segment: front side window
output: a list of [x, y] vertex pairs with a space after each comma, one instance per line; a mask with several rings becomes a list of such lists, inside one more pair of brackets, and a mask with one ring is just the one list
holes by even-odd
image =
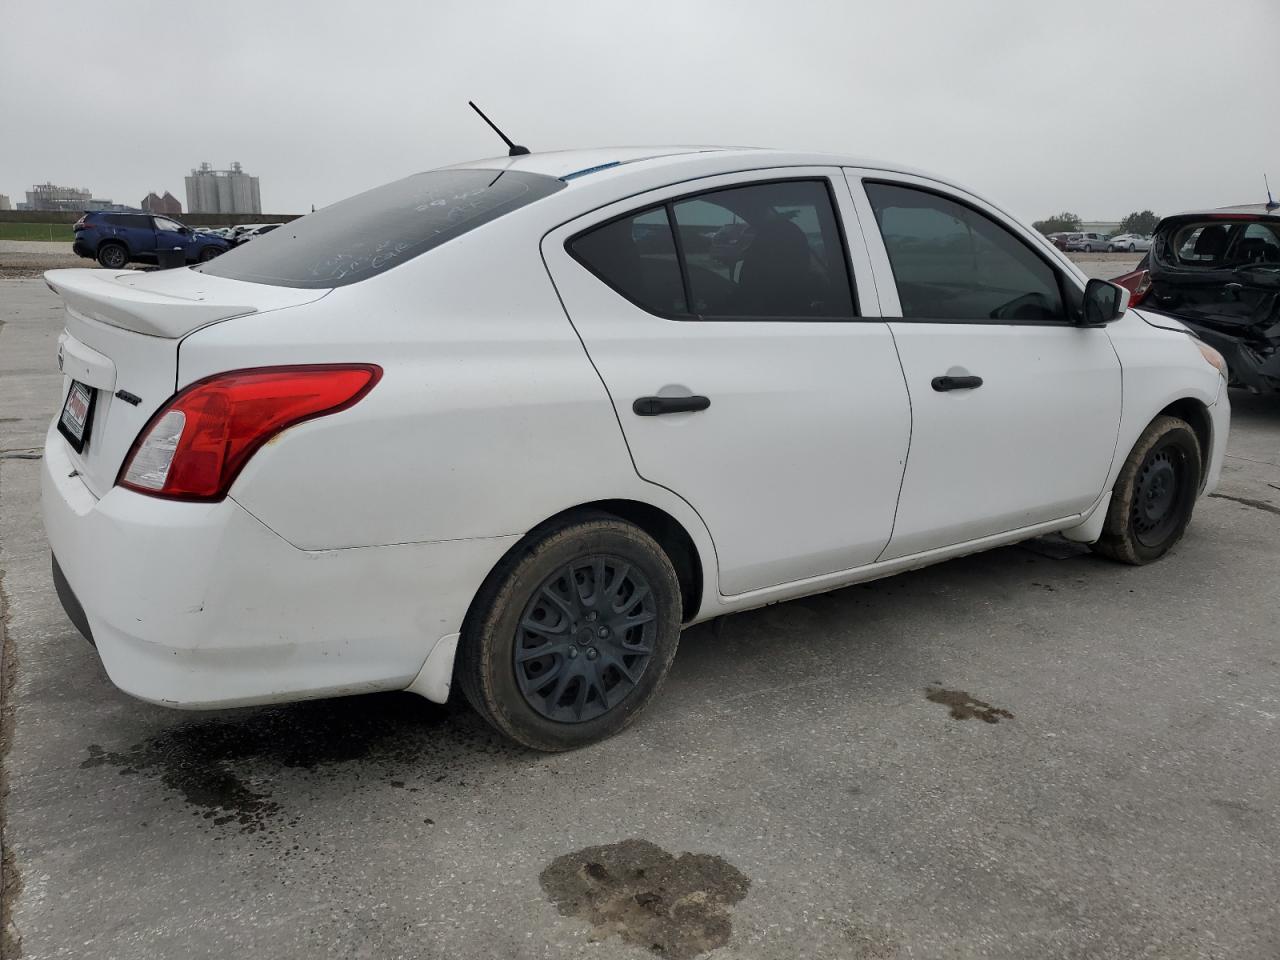
[[1066, 318], [1057, 272], [1009, 230], [972, 208], [929, 191], [892, 184], [866, 182], [865, 187], [879, 225], [895, 279], [904, 319], [1028, 322], [1064, 322]]
[[154, 218], [156, 228], [160, 230], [177, 232], [182, 229], [181, 225], [169, 219], [161, 217]]
[[1280, 263], [1280, 223], [1269, 225], [1256, 221], [1247, 225], [1237, 247], [1235, 259], [1245, 263], [1266, 263], [1271, 264]]
[[841, 319], [856, 316], [843, 242], [825, 180], [798, 180], [754, 184], [697, 194], [616, 219], [570, 239], [567, 247], [571, 255], [623, 296], [652, 313], [685, 319], [729, 320], [734, 319], [766, 320]]

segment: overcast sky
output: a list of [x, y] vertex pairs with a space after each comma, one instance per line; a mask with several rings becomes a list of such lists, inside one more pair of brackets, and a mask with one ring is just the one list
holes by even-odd
[[0, 190], [17, 202], [36, 181], [91, 188], [96, 196], [136, 204], [150, 190], [171, 190], [186, 206], [183, 177], [203, 160], [223, 169], [236, 159], [260, 179], [265, 212], [301, 212], [417, 170], [501, 152], [501, 144], [465, 106], [473, 98], [514, 138], [535, 150], [618, 144], [709, 143], [814, 149], [891, 160], [939, 172], [974, 188], [1028, 221], [1068, 208], [1089, 219], [1263, 200], [1263, 171], [1280, 190], [1280, 0], [989, 0], [826, 0], [649, 0], [540, 3], [232, 0], [103, 4], [77, 0], [6, 0], [0, 19]]

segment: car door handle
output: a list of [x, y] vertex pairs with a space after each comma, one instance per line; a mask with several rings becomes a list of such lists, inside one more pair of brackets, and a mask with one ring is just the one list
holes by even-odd
[[962, 389], [975, 389], [983, 385], [983, 379], [978, 376], [941, 376], [933, 378], [931, 382], [933, 389], [940, 392]]
[[639, 416], [656, 416], [669, 413], [696, 412], [706, 410], [710, 405], [710, 399], [705, 396], [692, 395], [694, 396], [664, 397], [652, 396], [642, 397], [635, 400], [632, 406], [633, 412]]

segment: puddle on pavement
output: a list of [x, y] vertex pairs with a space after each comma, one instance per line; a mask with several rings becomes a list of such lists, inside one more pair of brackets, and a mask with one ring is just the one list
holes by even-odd
[[686, 960], [727, 944], [732, 930], [729, 909], [745, 897], [751, 881], [719, 856], [685, 853], [677, 857], [643, 839], [629, 839], [614, 844], [590, 847], [557, 858], [539, 875], [542, 888], [562, 915], [583, 919], [593, 925], [595, 940], [614, 935], [670, 960]]
[[382, 694], [370, 696], [296, 703], [176, 726], [119, 752], [92, 743], [80, 768], [116, 767], [122, 775], [152, 776], [180, 795], [198, 816], [215, 826], [229, 825], [254, 834], [292, 816], [276, 793], [278, 769], [304, 771], [315, 775], [371, 777], [410, 791], [476, 772], [494, 756], [519, 752], [464, 710], [438, 707], [410, 694]]
[[1001, 719], [1014, 719], [1014, 715], [1009, 711], [977, 699], [967, 692], [949, 690], [939, 687], [931, 687], [926, 690], [926, 697], [929, 701], [947, 706], [950, 710], [950, 717], [955, 720], [980, 719], [987, 723], [996, 724]]

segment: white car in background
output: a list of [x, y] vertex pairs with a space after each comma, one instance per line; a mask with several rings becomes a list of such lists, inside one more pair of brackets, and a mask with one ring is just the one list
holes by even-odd
[[820, 154], [674, 147], [549, 153], [492, 159], [414, 175], [321, 210], [200, 267], [159, 272], [56, 270], [45, 276], [67, 307], [58, 353], [65, 385], [43, 458], [43, 511], [62, 603], [122, 690], [161, 705], [210, 708], [403, 688], [443, 702], [456, 675], [469, 701], [502, 732], [538, 750], [570, 749], [619, 731], [653, 696], [674, 657], [682, 625], [880, 577], [1055, 531], [1126, 563], [1147, 563], [1169, 551], [1220, 474], [1229, 418], [1222, 358], [1167, 319], [1126, 308], [1128, 291], [1086, 276], [1043, 237], [955, 183], [900, 167]]
[[233, 237], [233, 243], [239, 245], [263, 236], [279, 228], [284, 224], [276, 223], [256, 224], [243, 225]]
[[1108, 251], [1113, 252], [1119, 251], [1136, 252], [1140, 251], [1145, 252], [1150, 250], [1152, 237], [1134, 234], [1120, 234], [1108, 239]]

